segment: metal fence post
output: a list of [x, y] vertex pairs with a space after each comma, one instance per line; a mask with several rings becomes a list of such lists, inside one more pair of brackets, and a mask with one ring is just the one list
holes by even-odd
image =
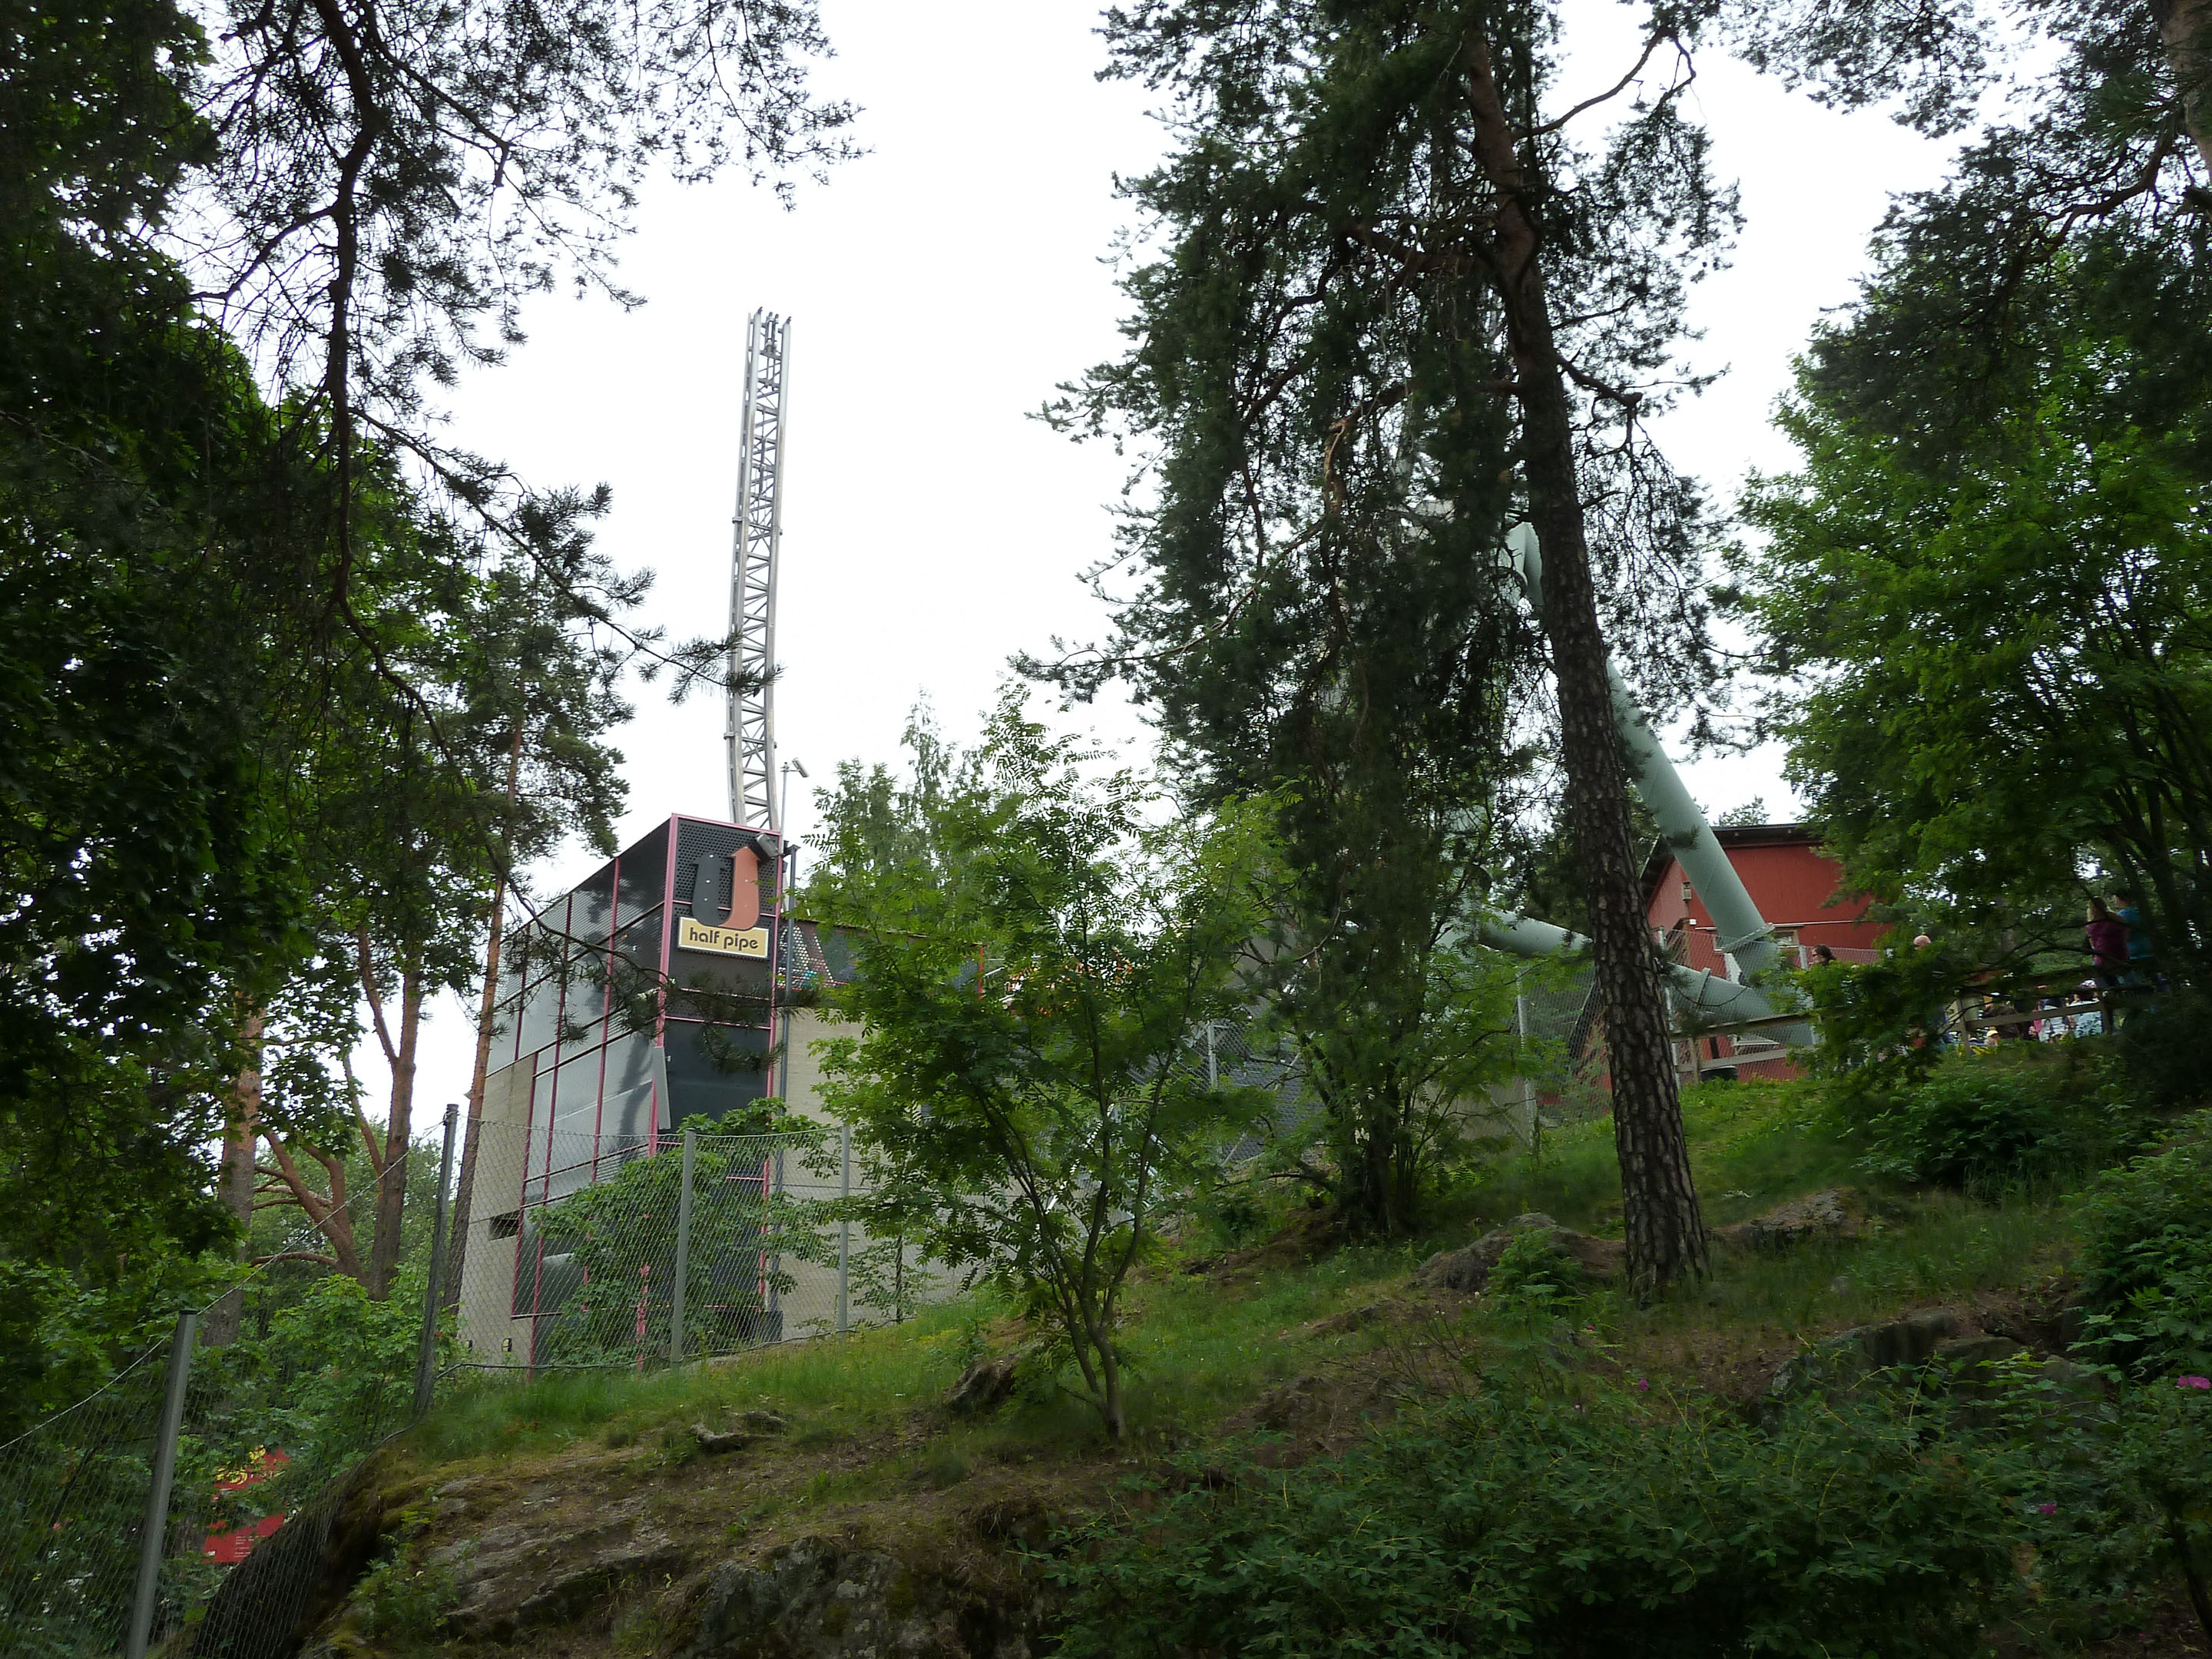
[[160, 1567], [167, 1545], [167, 1516], [187, 1385], [195, 1348], [198, 1314], [188, 1311], [180, 1314], [173, 1334], [142, 1537], [131, 1623], [126, 1638], [126, 1659], [146, 1659], [158, 1596]]
[[1540, 1152], [1540, 1127], [1536, 1088], [1528, 1073], [1528, 1000], [1524, 993], [1526, 966], [1516, 967], [1516, 978], [1515, 1013], [1522, 1103], [1528, 1114], [1527, 1133], [1532, 1157]]
[[[850, 1219], [841, 1218], [838, 1256], [837, 1329], [842, 1334], [849, 1330], [849, 1267]], [[841, 1200], [849, 1199], [851, 1188], [850, 1126], [841, 1126]]]
[[446, 1252], [450, 1185], [459, 1107], [450, 1103], [444, 1112], [443, 1144], [434, 1218], [429, 1270], [426, 1288], [411, 1414], [417, 1419], [428, 1411], [434, 1396], [436, 1371], [437, 1340]]
[[692, 1227], [694, 1164], [696, 1133], [687, 1127], [683, 1133], [678, 1204], [674, 1254], [670, 1363], [681, 1364], [684, 1358], [690, 1239]]

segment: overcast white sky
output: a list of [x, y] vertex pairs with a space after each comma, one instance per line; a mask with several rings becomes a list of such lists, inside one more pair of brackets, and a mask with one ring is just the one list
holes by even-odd
[[[466, 381], [454, 404], [454, 436], [542, 484], [608, 483], [614, 501], [600, 541], [623, 565], [658, 573], [646, 617], [681, 638], [725, 627], [740, 381], [748, 313], [763, 306], [795, 318], [777, 638], [779, 746], [824, 779], [842, 757], [892, 759], [908, 708], [926, 692], [956, 738], [973, 733], [1012, 652], [1098, 633], [1103, 619], [1076, 577], [1105, 550], [1124, 468], [1103, 446], [1074, 447], [1029, 417], [1059, 383], [1118, 350], [1121, 305], [1103, 257], [1125, 216], [1112, 176], [1144, 170], [1163, 139], [1142, 90], [1093, 78], [1103, 58], [1090, 0], [822, 0], [837, 53], [818, 86], [864, 106], [857, 136], [872, 154], [799, 192], [794, 212], [735, 178], [699, 189], [659, 184], [646, 191], [619, 275], [649, 302], [627, 313], [603, 299], [545, 298], [527, 313], [528, 341], [506, 366]], [[1717, 171], [1740, 181], [1747, 223], [1731, 269], [1699, 291], [1700, 361], [1729, 374], [1659, 429], [1672, 455], [1728, 499], [1747, 467], [1790, 464], [1767, 415], [1815, 318], [1847, 298], [1889, 194], [1934, 182], [1948, 153], [1873, 114], [1827, 113], [1712, 52], [1701, 60], [1694, 100], [1716, 138]], [[670, 708], [659, 688], [640, 687], [621, 744], [630, 793], [624, 841], [674, 811], [724, 816], [727, 805], [718, 698]], [[430, 1017], [418, 1083], [418, 1122], [466, 1091], [473, 1012], [449, 998]], [[1627, 8], [1603, 0], [1570, 0], [1576, 79], [1611, 82], [1633, 60]], [[1778, 817], [1790, 807], [1775, 754], [1692, 763], [1692, 789], [1715, 812], [1762, 795]], [[1127, 708], [1103, 708], [1087, 723], [1135, 754], [1144, 734]], [[580, 850], [543, 872], [548, 884], [579, 879], [592, 866]], [[805, 834], [812, 817], [794, 784], [793, 827]]]

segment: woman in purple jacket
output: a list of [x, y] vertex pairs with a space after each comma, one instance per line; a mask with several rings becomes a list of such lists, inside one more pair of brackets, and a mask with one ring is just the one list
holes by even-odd
[[2086, 932], [2087, 946], [2095, 962], [2099, 983], [2108, 988], [2118, 984], [2129, 962], [2129, 931], [2126, 924], [2113, 915], [2105, 899], [2092, 897], [2088, 902]]

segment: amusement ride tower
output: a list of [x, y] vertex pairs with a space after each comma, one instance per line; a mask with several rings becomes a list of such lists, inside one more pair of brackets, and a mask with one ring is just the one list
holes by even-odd
[[761, 308], [751, 314], [749, 328], [732, 558], [726, 732], [732, 821], [782, 835], [775, 775], [774, 716], [775, 619], [791, 320]]

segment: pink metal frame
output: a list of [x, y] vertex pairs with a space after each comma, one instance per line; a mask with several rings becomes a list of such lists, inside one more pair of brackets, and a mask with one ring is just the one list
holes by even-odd
[[[666, 819], [665, 854], [658, 906], [662, 920], [658, 968], [664, 988], [659, 992], [653, 1043], [665, 1052], [668, 1014], [665, 985], [670, 972], [675, 929], [673, 885], [681, 814]], [[787, 860], [778, 857], [769, 933], [768, 1030], [771, 1053], [776, 1039]], [[599, 1076], [596, 1091], [592, 1161], [593, 1183], [599, 1179], [600, 1146], [603, 1139], [607, 1029], [611, 1011], [610, 980], [603, 977], [599, 1014]], [[548, 1140], [541, 1171], [538, 1172], [540, 1202], [548, 1201], [560, 1074], [558, 1033], [565, 1024], [568, 982], [564, 972], [556, 1012], [554, 1065], [551, 1070], [553, 1097], [548, 1100]], [[540, 1238], [530, 1266], [532, 1279], [527, 1364], [534, 1369], [542, 1308], [544, 1241]], [[617, 854], [610, 869], [609, 927], [605, 950], [607, 968], [611, 975], [616, 941], [620, 931], [621, 858]], [[647, 1155], [657, 1157], [663, 1146], [659, 1116], [664, 1109], [672, 1111], [672, 1101], [663, 1102], [653, 1085]], [[529, 1109], [526, 1115], [526, 1146], [536, 1121], [538, 1068], [533, 1063]], [[527, 1217], [532, 1173], [526, 1159], [518, 1206], [519, 1223]], [[527, 1003], [529, 985], [526, 975], [517, 1004], [515, 1054], [509, 1064], [519, 1063], [521, 1009]], [[763, 1250], [759, 1263], [759, 1292], [763, 1307], [768, 1300], [769, 1255]], [[518, 1279], [525, 1269], [523, 1253], [526, 1227], [518, 1224], [514, 1273]], [[771, 1194], [769, 1168], [764, 1159], [759, 1179], [764, 1203]], [[562, 935], [566, 939], [574, 908], [565, 895]], [[641, 1351], [644, 1316], [642, 1303], [640, 1314]]]

